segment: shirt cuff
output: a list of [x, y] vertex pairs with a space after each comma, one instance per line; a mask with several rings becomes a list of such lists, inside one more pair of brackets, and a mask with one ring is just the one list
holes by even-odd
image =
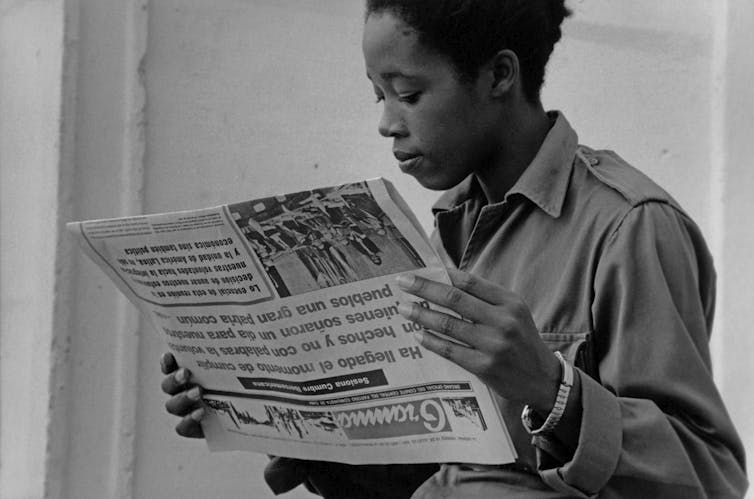
[[544, 482], [554, 489], [580, 497], [590, 497], [596, 495], [607, 483], [613, 474], [617, 466], [622, 446], [622, 428], [620, 407], [617, 397], [590, 377], [578, 369], [573, 369], [581, 384], [582, 414], [578, 444], [571, 460], [559, 466], [548, 468], [544, 463], [549, 460], [542, 459], [541, 449], [537, 449], [538, 471]]

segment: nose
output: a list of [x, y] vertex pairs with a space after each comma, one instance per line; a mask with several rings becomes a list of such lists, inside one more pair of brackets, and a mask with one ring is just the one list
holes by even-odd
[[378, 132], [385, 138], [397, 137], [406, 135], [407, 131], [404, 121], [400, 115], [395, 111], [391, 105], [385, 102], [383, 106], [383, 111], [378, 126]]

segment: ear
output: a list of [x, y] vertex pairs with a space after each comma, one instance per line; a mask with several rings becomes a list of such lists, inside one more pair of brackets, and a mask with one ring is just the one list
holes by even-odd
[[489, 63], [489, 67], [492, 77], [492, 84], [491, 93], [493, 97], [501, 97], [509, 93], [519, 80], [520, 76], [520, 67], [517, 55], [511, 50], [506, 49], [500, 51], [493, 56]]

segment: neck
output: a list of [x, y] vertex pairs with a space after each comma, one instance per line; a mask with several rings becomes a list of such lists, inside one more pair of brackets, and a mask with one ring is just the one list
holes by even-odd
[[[505, 131], [500, 142], [500, 147], [486, 167], [480, 169], [475, 172], [478, 181], [487, 199], [490, 204], [502, 201], [507, 193], [535, 157], [545, 139], [551, 125], [549, 118], [540, 103], [525, 105], [506, 116], [506, 126], [501, 128]], [[518, 126], [510, 126], [513, 122]]]

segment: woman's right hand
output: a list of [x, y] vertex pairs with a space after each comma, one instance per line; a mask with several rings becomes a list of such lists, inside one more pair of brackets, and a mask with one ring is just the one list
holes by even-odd
[[188, 369], [179, 367], [172, 353], [164, 353], [160, 360], [162, 374], [166, 375], [161, 384], [163, 392], [171, 396], [165, 404], [166, 409], [169, 413], [181, 418], [175, 428], [179, 435], [190, 438], [205, 438], [200, 422], [204, 416], [206, 410], [202, 402], [202, 387], [191, 382], [191, 374]]

